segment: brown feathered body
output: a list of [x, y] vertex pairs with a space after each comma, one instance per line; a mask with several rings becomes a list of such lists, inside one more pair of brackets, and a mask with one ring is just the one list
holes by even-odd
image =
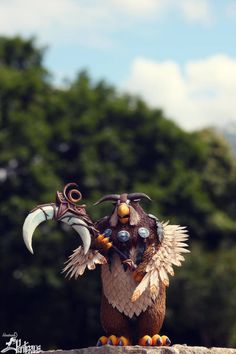
[[[76, 278], [84, 273], [85, 269], [94, 269], [97, 264], [101, 264], [102, 293], [101, 310], [101, 322], [107, 335], [116, 334], [114, 335], [128, 337], [132, 343], [137, 343], [138, 339], [147, 334], [151, 336], [159, 333], [165, 316], [166, 300], [166, 288], [169, 284], [169, 274], [174, 276], [173, 265], [180, 266], [184, 258], [182, 253], [188, 253], [186, 241], [188, 237], [186, 228], [178, 225], [170, 225], [159, 221], [155, 216], [145, 213], [138, 201], [127, 201], [127, 195], [124, 195], [125, 203], [118, 201], [111, 215], [104, 218], [95, 223], [95, 228], [102, 234], [109, 234], [109, 239], [113, 246], [106, 252], [99, 245], [96, 238], [93, 238], [90, 251], [85, 255], [82, 247], [77, 248], [70, 257], [64, 270], [71, 276]], [[123, 208], [128, 210], [129, 216], [119, 216], [120, 204], [128, 203]], [[119, 234], [123, 231], [130, 236], [127, 240], [120, 239]], [[144, 229], [145, 235], [141, 234]], [[133, 268], [128, 265], [134, 264]], [[123, 218], [127, 219], [123, 223]]]
[[[152, 292], [148, 287], [136, 301], [132, 301], [133, 294], [138, 284], [133, 275], [133, 271], [126, 265], [124, 264], [121, 256], [111, 249], [108, 255], [108, 263], [102, 266], [101, 274], [103, 291], [101, 309], [101, 320], [103, 327], [108, 335], [114, 333], [119, 336], [124, 335], [130, 338], [135, 342], [140, 338], [146, 334], [153, 335], [159, 332], [165, 316], [165, 303], [166, 293], [164, 284], [160, 284], [159, 292]], [[161, 242], [158, 240], [156, 220], [147, 215], [138, 203], [132, 203], [132, 207], [135, 209], [139, 216], [139, 220], [136, 225], [122, 224], [118, 222], [115, 226], [111, 226], [109, 217], [104, 218], [96, 224], [97, 229], [102, 233], [109, 228], [112, 232], [110, 238], [112, 242], [117, 248], [137, 265], [136, 274], [140, 268], [141, 277], [145, 272], [145, 268], [151, 255], [151, 245], [157, 250]], [[120, 231], [128, 231], [130, 235], [130, 239], [126, 242], [121, 242], [117, 236]], [[138, 231], [142, 226], [150, 232], [149, 237], [145, 238], [140, 237]]]
[[188, 237], [185, 227], [161, 222], [153, 215], [145, 213], [139, 203], [141, 199], [151, 200], [145, 193], [134, 193], [110, 194], [102, 197], [94, 205], [107, 201], [113, 201], [115, 206], [111, 214], [95, 223], [89, 218], [84, 205], [78, 205], [82, 197], [76, 183], [69, 183], [64, 187], [63, 192], [57, 192], [56, 203], [40, 205], [28, 214], [23, 226], [23, 235], [27, 248], [32, 252], [32, 238], [35, 227], [44, 221], [54, 219], [62, 222], [72, 227], [81, 237], [82, 245], [77, 248], [69, 258], [64, 269], [68, 276], [77, 278], [83, 274], [86, 268], [90, 270], [95, 269], [97, 264], [101, 265], [102, 292], [101, 315], [102, 324], [108, 336], [112, 335], [127, 337], [134, 344], [145, 335], [152, 336], [159, 333], [164, 319], [165, 313], [166, 288], [169, 284], [169, 275], [174, 275], [173, 265], [180, 266], [184, 258], [182, 254], [188, 252], [186, 241]]

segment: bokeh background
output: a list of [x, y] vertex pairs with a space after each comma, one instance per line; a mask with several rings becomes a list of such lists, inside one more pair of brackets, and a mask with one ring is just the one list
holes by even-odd
[[72, 230], [65, 230], [54, 222], [44, 223], [36, 232], [34, 240], [34, 257], [27, 251], [22, 241], [22, 225], [29, 210], [39, 204], [55, 201], [55, 192], [62, 189], [64, 184], [73, 181], [78, 182], [88, 211], [94, 220], [111, 212], [110, 204], [93, 208], [93, 202], [106, 193], [145, 192], [153, 199], [152, 203], [143, 203], [144, 208], [161, 219], [189, 226], [191, 252], [182, 268], [177, 269], [168, 291], [166, 320], [162, 330], [176, 343], [211, 346], [236, 346], [236, 220], [236, 107], [235, 103], [236, 87], [236, 1], [184, 0], [125, 0], [80, 1], [76, 0], [42, 0], [38, 3], [25, 0], [0, 1], [0, 267], [0, 333], [18, 332], [19, 337], [45, 349], [63, 348], [68, 349], [92, 345], [103, 332], [99, 322], [100, 286], [99, 269], [89, 272], [78, 281], [65, 279], [61, 271], [67, 258], [80, 241]]

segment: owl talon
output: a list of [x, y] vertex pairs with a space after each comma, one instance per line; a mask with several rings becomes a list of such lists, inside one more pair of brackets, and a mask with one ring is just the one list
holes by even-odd
[[98, 340], [96, 346], [99, 347], [107, 344], [108, 338], [105, 336], [101, 336]]
[[141, 346], [151, 346], [152, 344], [152, 338], [150, 336], [146, 335], [139, 339], [139, 342], [137, 343]]
[[153, 336], [152, 337], [152, 346], [161, 346], [163, 345], [163, 341], [161, 336], [157, 334]]
[[122, 336], [118, 338], [118, 341], [117, 346], [126, 346], [130, 344], [129, 339], [123, 336]]
[[171, 340], [169, 339], [170, 338], [165, 335], [164, 335], [162, 336], [161, 337], [163, 344], [161, 345], [166, 346], [170, 346], [171, 344]]
[[151, 337], [147, 335], [146, 335], [139, 339], [139, 340], [138, 344], [141, 346], [170, 346], [171, 344], [171, 343], [170, 339], [166, 336], [165, 335], [161, 336], [157, 334]]
[[110, 335], [109, 337], [103, 336], [101, 336], [98, 340], [98, 341], [96, 345], [98, 347], [106, 345], [117, 346], [125, 346], [130, 345], [130, 343], [129, 339], [123, 336], [117, 337], [114, 335]]
[[118, 344], [118, 337], [114, 336], [116, 335], [112, 335], [110, 336], [109, 336], [106, 344], [108, 345], [117, 346]]

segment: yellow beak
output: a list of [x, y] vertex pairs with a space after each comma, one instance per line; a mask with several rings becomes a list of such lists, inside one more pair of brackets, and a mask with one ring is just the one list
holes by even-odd
[[127, 223], [129, 220], [130, 211], [128, 205], [125, 203], [121, 203], [118, 207], [118, 211], [117, 211], [119, 219], [119, 221], [123, 224]]

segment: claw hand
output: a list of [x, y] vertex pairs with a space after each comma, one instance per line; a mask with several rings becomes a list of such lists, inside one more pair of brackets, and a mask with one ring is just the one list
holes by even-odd
[[101, 251], [105, 251], [106, 253], [112, 246], [112, 241], [111, 243], [110, 238], [103, 234], [99, 234], [96, 238], [94, 242], [94, 244], [95, 248]]
[[110, 239], [110, 234], [106, 232], [106, 229], [105, 232], [101, 234], [100, 234], [96, 237], [93, 245], [96, 250], [97, 248], [100, 252], [101, 253], [107, 253], [107, 252], [110, 248], [119, 255], [122, 261], [122, 263], [126, 265], [134, 272], [137, 267], [135, 263], [134, 263], [132, 259], [126, 257], [126, 255], [115, 246], [113, 244], [111, 240]]

